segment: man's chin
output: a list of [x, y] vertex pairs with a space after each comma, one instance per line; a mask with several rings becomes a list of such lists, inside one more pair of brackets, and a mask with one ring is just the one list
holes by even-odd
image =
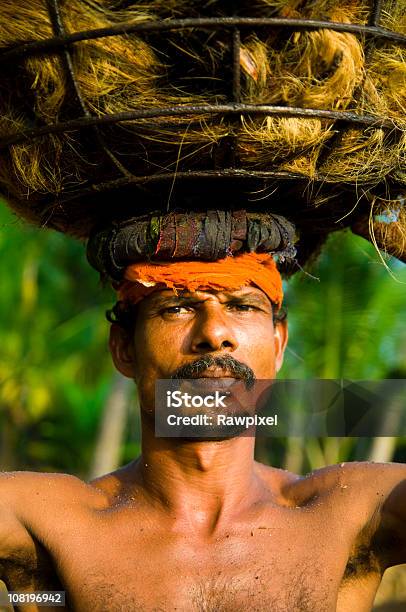
[[182, 442], [215, 442], [233, 439], [234, 438], [250, 435], [249, 431], [245, 426], [239, 425], [235, 426], [205, 426], [199, 427], [197, 426], [193, 428], [192, 434], [189, 427], [188, 430], [187, 435], [182, 435], [182, 431], [177, 439]]

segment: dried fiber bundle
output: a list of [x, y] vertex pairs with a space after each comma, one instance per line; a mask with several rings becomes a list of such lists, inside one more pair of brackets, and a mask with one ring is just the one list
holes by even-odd
[[370, 216], [366, 219], [360, 219], [352, 228], [353, 232], [371, 240], [376, 246], [390, 254], [404, 261], [406, 250], [406, 212], [405, 199], [401, 196], [398, 200], [386, 201], [375, 197], [371, 205]]
[[[373, 196], [395, 200], [406, 184], [406, 50], [400, 37], [386, 37], [383, 27], [403, 35], [406, 31], [406, 5], [392, 0], [383, 0], [379, 17], [380, 35], [376, 37], [345, 29], [346, 24], [371, 25], [371, 2], [367, 0], [289, 0], [242, 0], [231, 5], [223, 0], [204, 0], [192, 3], [181, 0], [59, 0], [33, 0], [26, 4], [3, 0], [0, 4], [0, 71], [0, 187], [13, 208], [27, 220], [86, 238], [97, 223], [176, 206], [196, 209], [196, 202], [207, 208], [204, 198], [214, 196], [223, 205], [259, 208], [288, 215], [302, 231], [302, 243], [310, 236], [312, 223], [318, 236], [368, 216]], [[341, 24], [342, 29], [252, 24], [239, 27], [202, 25], [159, 29], [165, 19], [222, 18], [232, 16], [326, 21]], [[131, 32], [74, 41], [68, 46], [55, 45], [29, 54], [29, 46], [18, 52], [18, 46], [85, 30], [116, 27], [126, 23], [134, 26]], [[105, 121], [107, 115], [125, 113], [118, 121]], [[188, 179], [196, 171], [203, 185]], [[66, 123], [64, 131], [52, 126]], [[91, 120], [72, 124], [79, 117]]]

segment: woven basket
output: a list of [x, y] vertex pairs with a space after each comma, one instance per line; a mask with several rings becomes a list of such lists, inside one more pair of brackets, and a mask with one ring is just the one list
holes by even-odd
[[233, 3], [233, 14], [225, 2], [135, 2], [33, 0], [28, 8], [9, 0], [0, 4], [0, 63], [2, 71], [0, 97], [0, 187], [12, 209], [29, 221], [86, 239], [96, 227], [153, 211], [223, 209], [244, 209], [282, 214], [296, 225], [300, 238], [298, 245], [299, 262], [304, 263], [332, 231], [350, 227], [388, 252], [406, 261], [406, 221], [404, 198], [406, 191], [406, 50], [406, 9], [393, 2], [344, 0], [341, 4], [324, 0], [310, 2], [267, 0]]

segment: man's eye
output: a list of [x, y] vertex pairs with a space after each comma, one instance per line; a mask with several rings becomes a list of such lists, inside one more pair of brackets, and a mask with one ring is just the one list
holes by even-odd
[[234, 309], [240, 312], [247, 312], [259, 309], [255, 306], [250, 304], [240, 304], [234, 303], [236, 304], [229, 304], [229, 309]]
[[171, 306], [173, 307], [168, 307], [163, 309], [161, 312], [163, 314], [184, 314], [190, 312], [190, 307], [182, 306]]

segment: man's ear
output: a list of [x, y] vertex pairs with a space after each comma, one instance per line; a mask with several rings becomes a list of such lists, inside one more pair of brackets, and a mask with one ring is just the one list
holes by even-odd
[[110, 329], [109, 346], [113, 361], [117, 370], [126, 377], [133, 379], [135, 374], [134, 369], [134, 346], [127, 331], [114, 322]]
[[275, 352], [275, 364], [276, 372], [279, 372], [283, 364], [284, 354], [288, 339], [288, 330], [287, 321], [286, 319], [282, 321], [278, 321], [274, 324]]

